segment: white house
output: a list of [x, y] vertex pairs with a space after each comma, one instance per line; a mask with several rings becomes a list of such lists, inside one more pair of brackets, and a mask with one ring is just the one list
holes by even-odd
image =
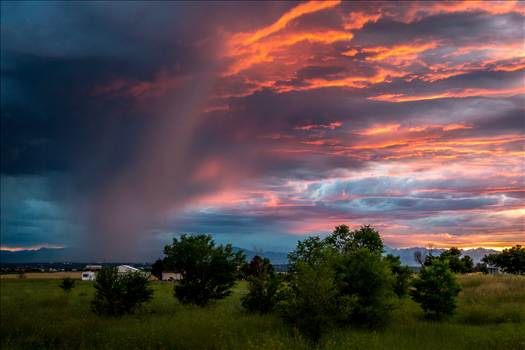
[[180, 280], [182, 279], [182, 275], [180, 273], [172, 271], [163, 271], [161, 280], [166, 281], [171, 281]]
[[102, 266], [100, 265], [86, 265], [83, 272], [82, 271], [81, 279], [84, 281], [94, 281], [96, 278], [96, 271], [98, 271], [102, 269]]
[[139, 272], [140, 270], [134, 267], [127, 265], [119, 265], [117, 268], [118, 273], [121, 274], [133, 272]]
[[502, 274], [502, 272], [500, 268], [491, 266], [488, 266], [487, 269], [487, 273], [490, 274], [494, 274], [492, 275], [498, 274]]
[[83, 271], [81, 277], [82, 281], [94, 281], [96, 278], [96, 273], [92, 271]]

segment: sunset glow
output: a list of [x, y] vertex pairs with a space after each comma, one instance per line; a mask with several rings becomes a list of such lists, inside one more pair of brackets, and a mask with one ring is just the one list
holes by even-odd
[[[325, 234], [342, 222], [356, 228], [367, 223], [379, 229], [388, 246], [483, 247], [501, 249], [525, 242], [525, 3], [517, 1], [413, 2], [361, 2], [313, 1], [309, 2], [235, 3], [155, 3], [146, 8], [140, 1], [108, 11], [102, 2], [71, 7], [57, 2], [25, 16], [28, 4], [2, 4], [2, 164], [1, 249], [8, 250], [67, 247], [109, 255], [118, 247], [123, 258], [150, 247], [157, 249], [179, 232], [210, 233], [237, 246], [288, 252], [303, 235]], [[88, 28], [81, 25], [89, 17], [96, 21]], [[213, 13], [213, 18], [203, 17], [202, 13]]]

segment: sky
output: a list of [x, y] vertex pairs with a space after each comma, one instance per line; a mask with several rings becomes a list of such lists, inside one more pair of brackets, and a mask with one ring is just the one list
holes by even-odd
[[353, 229], [368, 223], [380, 231], [386, 245], [393, 247], [436, 246], [503, 248], [525, 242], [525, 4], [517, 2], [174, 2], [37, 2], [1, 1], [1, 248], [6, 250], [69, 247], [78, 256], [112, 260], [161, 255], [163, 245], [182, 233], [210, 233], [219, 242], [254, 250], [289, 251], [305, 236], [328, 234], [335, 225], [346, 223]]

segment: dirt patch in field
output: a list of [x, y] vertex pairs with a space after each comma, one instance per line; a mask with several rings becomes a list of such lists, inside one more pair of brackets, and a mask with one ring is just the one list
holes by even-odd
[[[23, 274], [22, 278], [27, 279], [60, 279], [66, 277], [77, 279], [81, 279], [81, 271], [75, 272], [30, 272]], [[1, 274], [0, 279], [20, 279], [20, 274]]]

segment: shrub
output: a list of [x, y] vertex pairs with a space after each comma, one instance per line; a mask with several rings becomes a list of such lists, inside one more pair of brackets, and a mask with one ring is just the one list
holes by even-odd
[[341, 259], [341, 263], [336, 266], [338, 286], [341, 295], [353, 299], [357, 301], [350, 315], [349, 321], [361, 326], [382, 327], [389, 321], [394, 305], [394, 296], [393, 289], [394, 279], [391, 273], [389, 264], [379, 255], [366, 248], [361, 248], [348, 254]]
[[242, 306], [252, 312], [258, 312], [262, 314], [271, 312], [280, 299], [279, 291], [281, 283], [281, 280], [278, 275], [273, 273], [265, 276], [248, 276], [248, 288], [249, 292], [242, 299]]
[[256, 254], [249, 263], [246, 263], [243, 267], [243, 276], [246, 278], [251, 277], [249, 276], [260, 278], [264, 278], [274, 272], [273, 266], [268, 258], [262, 258]]
[[69, 292], [74, 287], [75, 281], [74, 279], [68, 277], [64, 277], [66, 278], [63, 278], [59, 286], [61, 288], [66, 292]]
[[174, 294], [181, 302], [204, 306], [213, 300], [221, 299], [231, 294], [231, 288], [235, 283], [237, 275], [244, 261], [244, 254], [240, 252], [234, 253], [231, 245], [221, 246], [216, 246], [210, 235], [198, 235], [194, 236], [182, 235], [179, 240], [174, 239], [172, 245], [167, 245], [164, 250], [167, 264], [172, 266], [176, 270], [181, 272], [182, 280], [175, 287]]
[[447, 260], [435, 259], [432, 265], [422, 267], [418, 277], [413, 282], [414, 289], [410, 291], [413, 300], [419, 303], [424, 311], [427, 318], [435, 319], [439, 319], [446, 315], [453, 314], [457, 306], [457, 296], [461, 290], [461, 286], [457, 281], [455, 276], [450, 269]]
[[339, 294], [337, 288], [334, 271], [330, 265], [325, 263], [315, 266], [304, 263], [298, 263], [296, 266], [296, 272], [293, 276], [289, 287], [285, 292], [285, 299], [278, 305], [281, 316], [289, 323], [298, 329], [301, 333], [314, 342], [318, 342], [322, 334], [335, 325], [338, 321], [338, 315], [343, 314], [348, 310], [338, 305]]
[[123, 274], [119, 274], [116, 267], [105, 267], [97, 273], [97, 277], [94, 286], [96, 290], [95, 296], [91, 303], [92, 310], [98, 315], [117, 316], [135, 312], [143, 303], [152, 300], [153, 290], [149, 288], [149, 281], [145, 274], [141, 272], [134, 272]]
[[252, 312], [259, 312], [261, 315], [272, 311], [279, 300], [279, 291], [281, 280], [275, 273], [272, 265], [267, 258], [262, 258], [258, 256], [254, 256], [254, 258], [248, 263], [244, 265], [243, 270], [244, 275], [247, 276], [248, 286], [249, 292], [242, 299], [242, 303], [243, 307]]
[[389, 319], [394, 305], [393, 280], [389, 263], [381, 255], [383, 247], [379, 234], [372, 227], [364, 226], [359, 230], [351, 232], [346, 224], [335, 227], [334, 233], [323, 240], [317, 237], [311, 237], [299, 242], [295, 251], [289, 254], [290, 266], [290, 284], [279, 307], [284, 318], [314, 342], [318, 341], [324, 331], [332, 327], [352, 324], [370, 326], [383, 326]]
[[412, 272], [408, 266], [402, 266], [401, 262], [399, 257], [389, 254], [384, 258], [389, 266], [394, 279], [393, 282], [393, 290], [396, 295], [401, 298], [407, 295], [410, 284], [410, 280], [412, 275]]

